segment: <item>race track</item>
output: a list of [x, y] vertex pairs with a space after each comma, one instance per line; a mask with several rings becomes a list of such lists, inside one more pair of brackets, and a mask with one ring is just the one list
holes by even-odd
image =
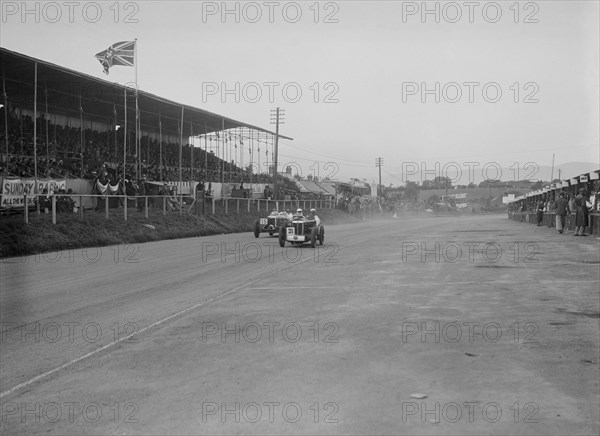
[[238, 234], [73, 251], [3, 260], [0, 266], [1, 370], [2, 434], [596, 434], [600, 431], [599, 371], [600, 251], [597, 237], [578, 238], [496, 216], [434, 217], [426, 216], [326, 227], [325, 247], [278, 247], [276, 238]]

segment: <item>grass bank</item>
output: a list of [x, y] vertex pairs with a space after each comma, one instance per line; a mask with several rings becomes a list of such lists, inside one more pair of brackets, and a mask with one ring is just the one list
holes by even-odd
[[[61, 250], [122, 244], [140, 243], [168, 239], [174, 239], [227, 233], [252, 232], [254, 222], [260, 217], [266, 216], [265, 212], [254, 212], [213, 216], [209, 215], [192, 215], [170, 212], [163, 216], [161, 211], [152, 211], [147, 219], [142, 213], [130, 208], [128, 220], [124, 222], [122, 209], [112, 210], [109, 219], [105, 218], [103, 211], [86, 211], [83, 219], [77, 214], [59, 214], [56, 225], [52, 224], [51, 215], [30, 213], [30, 224], [25, 224], [22, 215], [16, 215], [0, 218], [0, 258], [27, 255]], [[318, 212], [324, 225], [358, 222], [358, 219], [342, 211], [323, 209]]]

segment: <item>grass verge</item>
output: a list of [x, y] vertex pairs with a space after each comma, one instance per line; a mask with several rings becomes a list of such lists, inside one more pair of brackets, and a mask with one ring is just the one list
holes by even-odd
[[[152, 241], [202, 236], [227, 233], [250, 232], [256, 220], [268, 214], [255, 211], [239, 214], [227, 214], [210, 216], [183, 214], [168, 212], [164, 217], [161, 211], [152, 210], [148, 218], [134, 209], [129, 210], [128, 220], [124, 222], [122, 209], [112, 209], [109, 219], [105, 218], [103, 211], [86, 211], [83, 219], [77, 214], [61, 214], [57, 216], [57, 224], [53, 226], [51, 215], [30, 213], [30, 224], [25, 224], [22, 215], [16, 215], [0, 218], [2, 229], [0, 233], [0, 258], [28, 255], [60, 250], [123, 244], [140, 243]], [[323, 209], [318, 212], [324, 225], [357, 222], [360, 220], [342, 211]]]

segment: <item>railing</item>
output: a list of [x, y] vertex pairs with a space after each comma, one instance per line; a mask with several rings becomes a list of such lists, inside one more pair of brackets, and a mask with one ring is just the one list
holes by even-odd
[[[533, 211], [527, 211], [523, 212], [519, 211], [509, 211], [508, 214], [509, 219], [521, 222], [526, 222], [532, 224], [537, 224], [537, 212]], [[599, 235], [600, 233], [600, 212], [596, 211], [592, 211], [589, 215], [589, 226], [584, 230], [590, 234]], [[542, 226], [551, 227], [555, 227], [555, 218], [556, 214], [551, 212], [544, 212], [541, 224]], [[572, 213], [565, 216], [565, 229], [570, 230], [575, 230], [575, 213]]]
[[[24, 222], [28, 224], [30, 215], [40, 213], [52, 214], [52, 224], [57, 224], [57, 216], [76, 213], [83, 219], [86, 214], [103, 212], [107, 220], [116, 213], [121, 214], [126, 222], [129, 214], [136, 211], [143, 212], [145, 218], [149, 218], [150, 210], [161, 210], [163, 215], [170, 213], [202, 215], [206, 214], [217, 215], [235, 213], [263, 212], [267, 216], [271, 210], [283, 211], [288, 209], [293, 212], [300, 207], [307, 212], [310, 208], [323, 209], [335, 209], [335, 200], [331, 199], [317, 200], [278, 200], [243, 198], [206, 198], [180, 195], [176, 197], [160, 195], [153, 196], [99, 195], [91, 195], [37, 194], [37, 195], [23, 195], [24, 204], [29, 206], [24, 208]], [[57, 212], [58, 198], [66, 198], [75, 203], [76, 206], [72, 212]], [[97, 199], [95, 209], [82, 207], [84, 198]], [[49, 206], [42, 209], [38, 198], [43, 198], [44, 203]], [[118, 205], [113, 204], [118, 200]], [[113, 203], [111, 208], [111, 199]]]

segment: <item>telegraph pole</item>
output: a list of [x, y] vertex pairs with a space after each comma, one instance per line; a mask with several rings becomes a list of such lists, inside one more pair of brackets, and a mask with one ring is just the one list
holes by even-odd
[[383, 158], [379, 157], [377, 158], [376, 159], [376, 167], [380, 168], [379, 169], [379, 182], [377, 192], [379, 197], [381, 197], [381, 168], [383, 165]]
[[274, 147], [274, 157], [273, 180], [273, 193], [274, 199], [278, 200], [276, 180], [278, 169], [278, 149], [279, 129], [279, 125], [284, 123], [283, 118], [285, 115], [285, 110], [281, 109], [278, 106], [275, 110], [271, 110], [271, 115], [270, 124], [276, 124], [276, 131]]

